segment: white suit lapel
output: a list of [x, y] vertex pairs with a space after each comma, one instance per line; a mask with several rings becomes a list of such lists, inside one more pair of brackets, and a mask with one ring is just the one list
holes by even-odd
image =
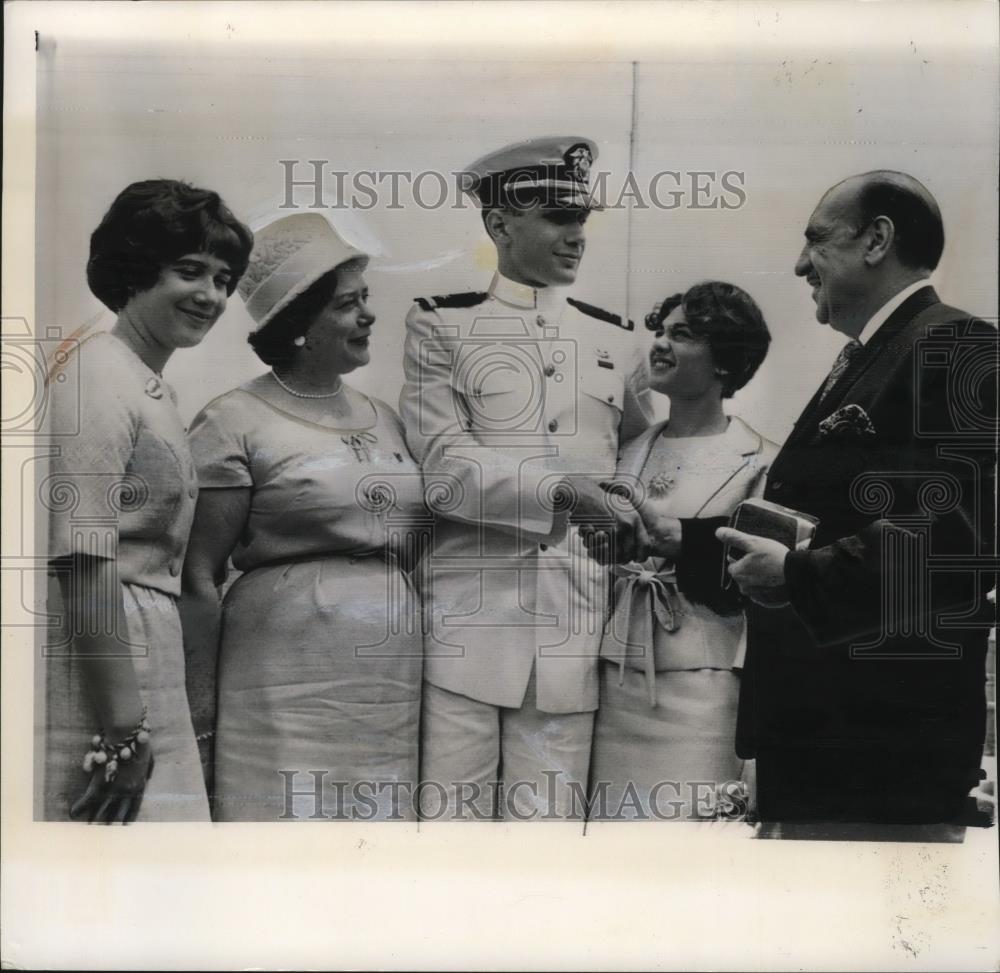
[[[763, 444], [761, 438], [736, 416], [732, 416], [726, 433], [720, 443], [720, 451], [728, 456], [711, 474], [700, 474], [698, 480], [699, 501], [702, 509], [707, 509], [719, 494], [723, 491], [749, 467], [762, 452]], [[639, 479], [652, 447], [667, 423], [665, 421], [654, 424], [625, 446], [618, 464], [618, 476], [629, 483]]]

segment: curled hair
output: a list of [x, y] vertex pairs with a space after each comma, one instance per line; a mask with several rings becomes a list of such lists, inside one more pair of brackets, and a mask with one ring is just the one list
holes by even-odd
[[91, 236], [87, 278], [92, 293], [113, 312], [119, 312], [135, 294], [152, 288], [157, 282], [163, 269], [181, 256], [191, 253], [209, 253], [228, 263], [232, 272], [226, 289], [231, 296], [246, 268], [253, 243], [252, 232], [233, 215], [217, 193], [176, 180], [156, 179], [132, 183], [118, 195]]
[[316, 317], [331, 300], [337, 288], [339, 270], [349, 267], [352, 262], [348, 262], [324, 274], [282, 309], [259, 330], [249, 335], [248, 340], [255, 353], [267, 366], [280, 369], [291, 364], [298, 350], [294, 343], [295, 339], [306, 334]]
[[678, 307], [682, 307], [687, 324], [693, 335], [707, 342], [714, 365], [721, 373], [723, 398], [728, 398], [749, 382], [766, 356], [771, 337], [761, 311], [750, 295], [737, 286], [724, 282], [710, 281], [694, 285], [682, 294], [675, 294], [664, 300], [658, 312], [647, 317], [646, 327], [662, 334], [664, 320]]

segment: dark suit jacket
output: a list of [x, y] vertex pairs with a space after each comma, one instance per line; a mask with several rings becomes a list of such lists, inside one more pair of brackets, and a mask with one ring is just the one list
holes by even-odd
[[[994, 621], [984, 594], [995, 582], [994, 464], [996, 457], [997, 329], [941, 303], [929, 285], [909, 297], [883, 324], [827, 396], [816, 395], [803, 412], [771, 468], [765, 498], [817, 516], [820, 522], [811, 550], [791, 553], [785, 563], [791, 608], [750, 608], [748, 653], [740, 702], [736, 747], [743, 757], [757, 757], [760, 815], [766, 820], [921, 822], [949, 820], [959, 813], [978, 774], [985, 730], [984, 665], [988, 627]], [[839, 422], [822, 422], [852, 404]]]

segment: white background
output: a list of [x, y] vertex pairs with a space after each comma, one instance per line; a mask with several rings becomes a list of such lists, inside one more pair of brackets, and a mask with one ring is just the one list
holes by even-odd
[[[705, 278], [729, 280], [747, 289], [761, 305], [774, 337], [770, 359], [732, 407], [773, 439], [782, 440], [844, 340], [816, 323], [809, 287], [791, 273], [808, 216], [824, 190], [846, 175], [881, 167], [902, 169], [921, 179], [938, 199], [945, 217], [947, 247], [935, 280], [944, 299], [980, 315], [996, 316], [996, 66], [993, 39], [960, 27], [961, 17], [937, 15], [951, 27], [938, 38], [909, 29], [905, 11], [895, 14], [897, 29], [875, 43], [864, 28], [868, 10], [835, 18], [854, 31], [825, 30], [793, 5], [706, 6], [696, 43], [669, 10], [640, 5], [618, 23], [632, 34], [651, 18], [649, 51], [635, 51], [635, 107], [632, 62], [605, 39], [590, 55], [559, 41], [580, 7], [554, 7], [549, 58], [518, 44], [532, 30], [526, 7], [513, 7], [499, 39], [456, 47], [442, 38], [380, 53], [379, 34], [365, 43], [337, 32], [337, 15], [314, 32], [289, 7], [279, 20], [284, 35], [294, 23], [297, 43], [239, 44], [245, 15], [228, 17], [223, 36], [200, 26], [205, 5], [176, 5], [185, 37], [83, 38], [71, 27], [41, 31], [38, 54], [36, 314], [66, 335], [110, 324], [112, 317], [88, 291], [84, 275], [89, 236], [113, 197], [130, 181], [165, 175], [216, 189], [247, 222], [275, 215], [286, 197], [284, 159], [298, 159], [297, 178], [312, 177], [311, 159], [329, 160], [325, 169], [453, 173], [485, 152], [515, 140], [546, 134], [581, 134], [596, 140], [610, 187], [625, 185], [632, 135], [635, 179], [644, 194], [658, 171], [679, 171], [686, 192], [680, 208], [611, 209], [594, 215], [576, 295], [640, 320], [653, 302]], [[372, 364], [352, 381], [395, 405], [402, 379], [403, 317], [415, 296], [486, 288], [494, 257], [475, 208], [422, 209], [405, 189], [395, 210], [387, 182], [376, 207], [366, 212], [330, 210], [346, 235], [378, 254], [368, 275], [378, 320]], [[225, 317], [199, 350], [176, 355], [167, 370], [187, 418], [214, 396], [264, 370], [244, 341], [250, 322], [236, 296]], [[743, 172], [746, 204], [738, 209], [695, 209], [687, 174], [693, 171]], [[441, 187], [433, 177], [422, 183], [423, 198], [433, 203]], [[332, 179], [323, 190], [323, 202], [337, 200]], [[677, 185], [670, 177], [660, 183], [661, 200]], [[298, 202], [310, 204], [316, 194], [305, 188]]]

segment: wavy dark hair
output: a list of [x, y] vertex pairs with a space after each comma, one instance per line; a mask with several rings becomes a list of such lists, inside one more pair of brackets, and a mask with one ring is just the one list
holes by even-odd
[[357, 261], [349, 261], [322, 275], [301, 294], [296, 297], [259, 330], [249, 335], [248, 340], [255, 353], [268, 366], [279, 369], [290, 365], [298, 350], [294, 343], [295, 339], [306, 334], [318, 314], [331, 300], [337, 288], [339, 270], [348, 268]]
[[135, 294], [153, 288], [163, 269], [179, 257], [189, 253], [209, 253], [227, 262], [233, 272], [226, 289], [231, 296], [247, 266], [253, 243], [252, 232], [234, 216], [216, 192], [199, 188], [178, 180], [156, 179], [132, 183], [118, 195], [91, 236], [86, 278], [92, 293], [113, 312], [119, 312]]
[[682, 294], [678, 293], [664, 299], [658, 311], [647, 316], [645, 324], [649, 330], [662, 334], [665, 320], [678, 306], [683, 308], [685, 318], [693, 335], [706, 341], [716, 367], [721, 374], [723, 398], [728, 398], [749, 382], [766, 356], [771, 340], [770, 333], [760, 309], [748, 293], [735, 285], [717, 281], [697, 283]]

